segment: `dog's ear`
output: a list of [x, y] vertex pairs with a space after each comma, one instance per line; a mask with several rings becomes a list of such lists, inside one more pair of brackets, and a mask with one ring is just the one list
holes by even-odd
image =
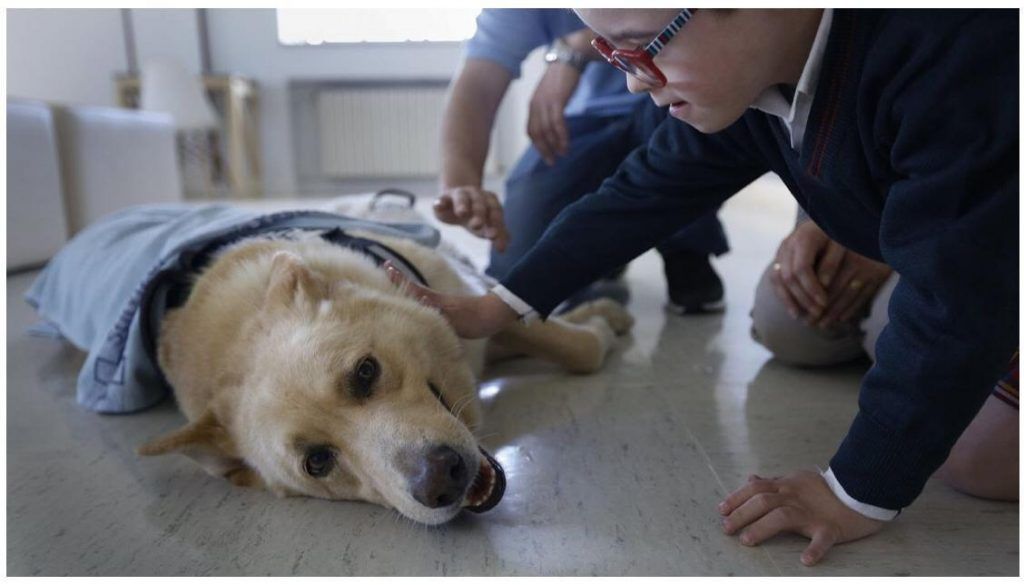
[[207, 410], [200, 418], [165, 436], [156, 439], [139, 447], [137, 453], [143, 456], [152, 456], [173, 453], [181, 453], [192, 459], [211, 475], [223, 477], [236, 485], [248, 487], [262, 487], [263, 483], [259, 474], [249, 466], [238, 453], [234, 442], [227, 430], [221, 425], [216, 416], [211, 410]]
[[265, 306], [268, 308], [286, 306], [293, 306], [305, 309], [315, 309], [317, 302], [327, 296], [326, 284], [314, 274], [298, 255], [285, 251], [279, 251], [273, 255], [269, 282], [265, 298]]

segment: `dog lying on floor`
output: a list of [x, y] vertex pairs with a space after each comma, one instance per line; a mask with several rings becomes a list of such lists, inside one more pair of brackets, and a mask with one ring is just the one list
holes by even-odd
[[[140, 455], [186, 454], [208, 472], [242, 486], [262, 487], [282, 496], [300, 495], [339, 500], [362, 500], [393, 508], [411, 519], [428, 524], [446, 523], [463, 508], [478, 512], [492, 508], [502, 497], [505, 479], [500, 464], [481, 447], [472, 432], [481, 424], [476, 384], [488, 355], [523, 353], [556, 363], [575, 373], [599, 370], [616, 336], [629, 330], [633, 320], [619, 304], [605, 299], [585, 304], [559, 317], [527, 325], [517, 323], [489, 340], [460, 340], [440, 314], [407, 297], [369, 256], [312, 234], [292, 240], [264, 237], [242, 240], [220, 251], [194, 283], [185, 303], [164, 316], [157, 348], [159, 363], [189, 424], [138, 449]], [[471, 294], [485, 286], [483, 280], [453, 256], [406, 240], [359, 233], [395, 253], [432, 288], [448, 293]]]

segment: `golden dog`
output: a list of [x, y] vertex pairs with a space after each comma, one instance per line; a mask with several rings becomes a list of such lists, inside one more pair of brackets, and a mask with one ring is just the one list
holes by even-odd
[[[198, 277], [185, 304], [169, 312], [163, 321], [158, 346], [159, 362], [189, 423], [179, 430], [140, 447], [140, 455], [183, 453], [213, 475], [225, 477], [236, 485], [261, 487], [279, 495], [300, 495], [339, 500], [362, 500], [390, 507], [421, 523], [434, 524], [450, 521], [463, 507], [479, 512], [495, 506], [504, 491], [504, 475], [496, 461], [480, 447], [472, 432], [481, 424], [476, 384], [490, 343], [493, 354], [524, 353], [555, 362], [574, 372], [593, 372], [602, 365], [615, 336], [629, 330], [633, 320], [619, 304], [606, 300], [585, 304], [563, 316], [528, 325], [516, 324], [490, 340], [460, 340], [438, 312], [409, 299], [367, 255], [327, 242], [315, 235], [293, 240], [259, 238], [243, 241], [222, 251]], [[448, 254], [406, 241], [364, 234], [403, 255], [437, 291], [465, 294], [481, 291], [482, 280]]]

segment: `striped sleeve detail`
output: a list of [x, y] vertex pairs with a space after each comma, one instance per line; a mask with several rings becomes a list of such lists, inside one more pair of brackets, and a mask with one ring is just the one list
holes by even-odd
[[1019, 349], [1014, 355], [1011, 361], [1008, 371], [1004, 377], [998, 381], [993, 389], [992, 394], [1010, 406], [1019, 410]]

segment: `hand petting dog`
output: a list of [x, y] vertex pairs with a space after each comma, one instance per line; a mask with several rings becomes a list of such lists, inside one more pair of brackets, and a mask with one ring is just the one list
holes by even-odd
[[397, 269], [389, 262], [384, 262], [384, 268], [391, 282], [406, 291], [407, 295], [417, 300], [422, 304], [438, 309], [451, 325], [459, 337], [469, 339], [488, 337], [502, 330], [517, 319], [518, 315], [502, 300], [492, 292], [481, 296], [455, 295], [443, 294], [408, 280], [401, 271]]

